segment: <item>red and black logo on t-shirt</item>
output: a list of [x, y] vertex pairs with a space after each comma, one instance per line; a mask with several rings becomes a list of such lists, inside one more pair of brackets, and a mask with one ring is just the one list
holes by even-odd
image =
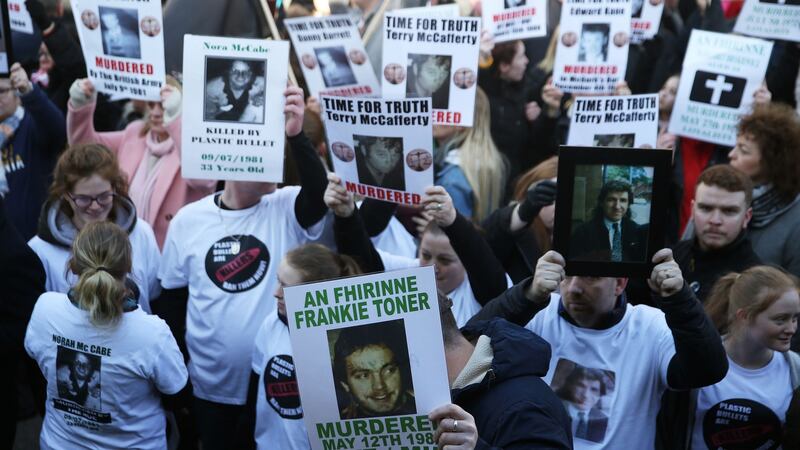
[[255, 237], [250, 235], [242, 235], [237, 237], [226, 237], [213, 244], [207, 253], [205, 260], [205, 266], [207, 274], [213, 283], [221, 289], [227, 292], [236, 293], [244, 292], [256, 286], [265, 278], [270, 262], [270, 256], [267, 247]]
[[288, 355], [276, 355], [270, 359], [266, 365], [263, 378], [267, 403], [282, 417], [286, 419], [300, 419], [303, 417], [298, 387], [296, 379], [295, 368], [292, 357]]
[[708, 448], [730, 450], [760, 449], [769, 450], [777, 449], [781, 443], [782, 433], [782, 427], [780, 419], [771, 409], [760, 403], [746, 399], [730, 399], [718, 403], [709, 409], [705, 414], [703, 421], [703, 437]]

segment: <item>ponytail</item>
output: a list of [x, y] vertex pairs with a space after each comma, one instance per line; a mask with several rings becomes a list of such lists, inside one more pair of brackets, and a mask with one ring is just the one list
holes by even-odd
[[86, 224], [73, 242], [72, 255], [69, 264], [69, 269], [80, 277], [73, 290], [73, 297], [80, 308], [88, 311], [90, 323], [99, 327], [117, 325], [123, 314], [123, 301], [128, 291], [124, 282], [126, 275], [131, 271], [131, 246], [127, 235], [118, 225], [108, 222]]
[[724, 276], [716, 282], [706, 303], [705, 310], [717, 329], [722, 333], [730, 333], [737, 318], [737, 312], [741, 310], [745, 313], [745, 317], [749, 321], [768, 308], [787, 291], [798, 289], [797, 279], [780, 268], [769, 266], [754, 266], [740, 273], [731, 273]]

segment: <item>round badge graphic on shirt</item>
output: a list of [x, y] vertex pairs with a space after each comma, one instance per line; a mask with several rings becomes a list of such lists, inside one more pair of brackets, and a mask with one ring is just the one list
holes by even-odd
[[302, 410], [294, 366], [292, 357], [288, 355], [276, 355], [269, 360], [264, 371], [264, 386], [267, 402], [280, 416], [286, 419], [302, 419]]
[[772, 450], [777, 449], [781, 443], [782, 431], [781, 421], [771, 409], [760, 403], [746, 399], [730, 399], [718, 403], [709, 409], [705, 414], [703, 421], [703, 435], [706, 444], [709, 448], [731, 450], [757, 449]]
[[236, 293], [244, 292], [256, 286], [265, 278], [270, 260], [269, 252], [266, 246], [254, 236], [248, 235], [242, 235], [233, 237], [225, 237], [214, 243], [208, 251], [205, 260], [205, 266], [207, 274], [211, 281], [221, 289], [227, 292]]

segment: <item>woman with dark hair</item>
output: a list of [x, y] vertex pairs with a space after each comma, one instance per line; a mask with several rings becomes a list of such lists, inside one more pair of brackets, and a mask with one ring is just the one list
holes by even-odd
[[117, 224], [127, 233], [133, 250], [131, 276], [129, 282], [130, 296], [139, 303], [144, 311], [151, 312], [150, 300], [158, 296], [160, 289], [157, 277], [160, 254], [152, 228], [144, 221], [137, 219], [137, 210], [128, 196], [128, 185], [114, 153], [103, 145], [95, 144], [73, 145], [63, 153], [56, 164], [49, 196], [42, 210], [37, 235], [29, 241], [29, 245], [40, 258], [47, 274], [46, 290], [65, 293], [76, 283], [75, 274], [65, 269], [75, 237], [88, 224], [98, 222], [109, 222]]
[[794, 110], [784, 105], [771, 103], [757, 108], [740, 121], [736, 145], [729, 153], [730, 165], [749, 176], [755, 185], [752, 202], [753, 216], [748, 226], [750, 238], [755, 252], [766, 263], [778, 264], [796, 276], [800, 276], [800, 152], [800, 120]]
[[[274, 293], [278, 305], [266, 318], [256, 335], [245, 415], [247, 447], [253, 448], [253, 438], [258, 449], [278, 448], [284, 450], [306, 450], [310, 446], [297, 387], [284, 296], [284, 288], [304, 283], [321, 281], [360, 274], [361, 270], [353, 259], [336, 253], [319, 244], [305, 244], [287, 253], [279, 265], [277, 272], [278, 285]], [[276, 366], [281, 372], [288, 373], [278, 377], [272, 375]]]
[[188, 374], [178, 347], [167, 325], [160, 319], [143, 311], [131, 297], [126, 281], [132, 267], [132, 248], [127, 232], [107, 220], [87, 224], [74, 239], [68, 268], [77, 278], [75, 285], [66, 293], [46, 292], [38, 299], [25, 335], [25, 347], [29, 355], [37, 361], [47, 382], [46, 411], [39, 443], [42, 449], [85, 448], [117, 448], [162, 449], [167, 447], [164, 404], [170, 404], [186, 393]]

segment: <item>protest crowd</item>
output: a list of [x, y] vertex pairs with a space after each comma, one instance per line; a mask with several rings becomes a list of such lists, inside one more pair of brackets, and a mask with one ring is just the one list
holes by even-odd
[[0, 38], [0, 280], [0, 334], [4, 365], [0, 449], [415, 449], [480, 450], [499, 449], [800, 449], [800, 2], [782, 0], [1, 0]]

